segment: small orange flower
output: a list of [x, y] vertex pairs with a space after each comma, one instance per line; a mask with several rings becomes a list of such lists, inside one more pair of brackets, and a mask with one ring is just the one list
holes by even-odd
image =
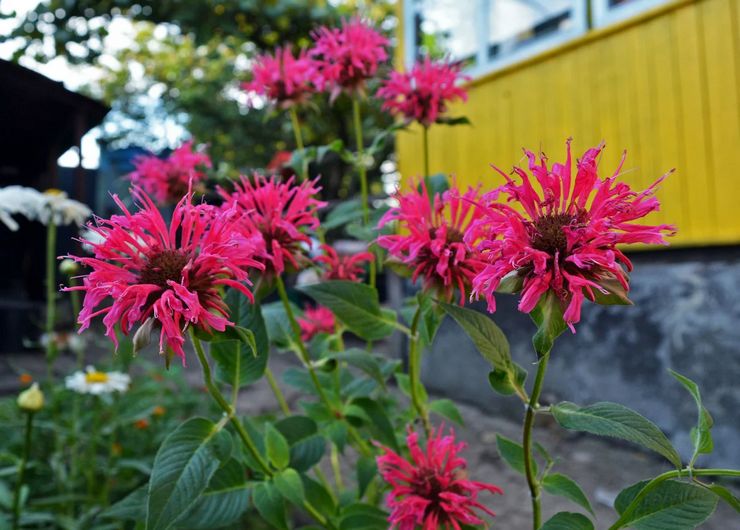
[[167, 410], [163, 407], [158, 405], [157, 407], [156, 405], [152, 411], [152, 415], [156, 417], [163, 416]]
[[22, 373], [19, 377], [19, 382], [23, 385], [28, 385], [32, 383], [33, 381], [33, 377], [28, 373]]
[[148, 428], [149, 426], [149, 422], [146, 418], [142, 418], [134, 422], [134, 427], [139, 430], [144, 430]]

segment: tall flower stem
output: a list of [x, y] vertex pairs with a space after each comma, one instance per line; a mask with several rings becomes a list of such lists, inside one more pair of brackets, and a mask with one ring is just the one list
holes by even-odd
[[429, 128], [428, 126], [423, 126], [422, 130], [423, 146], [423, 154], [424, 172], [423, 177], [430, 177], [429, 166], [429, 142], [428, 138]]
[[523, 432], [523, 453], [525, 473], [530, 492], [533, 514], [533, 529], [538, 530], [541, 525], [540, 486], [534, 468], [534, 461], [532, 453], [532, 433], [536, 411], [539, 406], [538, 401], [541, 393], [548, 362], [549, 358], [550, 352], [546, 352], [539, 360], [535, 381], [527, 406], [524, 423]]
[[408, 370], [409, 374], [409, 381], [412, 403], [421, 421], [428, 437], [432, 432], [428, 414], [425, 403], [423, 403], [420, 394], [420, 378], [421, 350], [419, 346], [419, 339], [417, 330], [422, 310], [421, 305], [419, 305], [414, 315], [410, 329]]
[[[358, 97], [352, 99], [353, 111], [353, 120], [355, 132], [357, 156], [357, 166], [360, 178], [361, 192], [361, 201], [363, 225], [366, 226], [369, 224], [369, 196], [367, 176], [367, 167], [365, 162], [364, 149], [364, 145], [360, 105]], [[374, 288], [376, 284], [376, 264], [374, 258], [369, 264], [369, 284]]]
[[[80, 296], [78, 291], [69, 291], [72, 308], [72, 311], [75, 316], [79, 315], [81, 309]], [[78, 370], [82, 370], [85, 362], [85, 353], [84, 346], [76, 350], [76, 362]], [[76, 277], [70, 275], [68, 282], [70, 287], [77, 287], [79, 284]], [[75, 330], [79, 327], [79, 323], [75, 323]]]
[[271, 370], [270, 370], [268, 366], [265, 370], [265, 375], [269, 385], [278, 403], [283, 414], [287, 416], [291, 414], [290, 408]]
[[46, 264], [46, 315], [45, 330], [47, 338], [46, 350], [47, 378], [51, 380], [53, 373], [53, 365], [57, 355], [57, 345], [54, 339], [54, 331], [56, 319], [56, 254], [57, 228], [52, 215], [49, 219], [47, 227]]
[[300, 123], [295, 105], [291, 105], [289, 112], [297, 149], [301, 152], [301, 180], [304, 181], [309, 179], [308, 171], [308, 163], [305, 152]]
[[[236, 416], [234, 408], [230, 405], [213, 381], [211, 370], [204, 350], [202, 344], [195, 334], [193, 328], [191, 328], [191, 339], [202, 368], [205, 385], [214, 400], [219, 406], [237, 432], [238, 436], [249, 453], [256, 462], [263, 473], [270, 478], [274, 476], [273, 472], [258, 450], [256, 445], [249, 434]], [[320, 525], [328, 530], [335, 530], [334, 525], [306, 500], [303, 503], [303, 507]]]
[[20, 501], [26, 466], [29, 458], [31, 443], [32, 432], [33, 412], [27, 412], [26, 417], [25, 436], [23, 450], [19, 467], [18, 474], [13, 503], [13, 530], [19, 529], [20, 513]]

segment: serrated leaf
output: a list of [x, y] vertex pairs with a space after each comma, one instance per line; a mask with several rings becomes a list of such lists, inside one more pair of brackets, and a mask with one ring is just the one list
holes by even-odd
[[438, 399], [429, 403], [429, 410], [438, 414], [448, 419], [461, 426], [463, 426], [464, 422], [463, 418], [454, 402], [449, 399]]
[[305, 498], [305, 492], [303, 487], [303, 483], [300, 476], [296, 470], [290, 468], [286, 468], [278, 474], [273, 477], [273, 483], [283, 497], [295, 505], [301, 507]]
[[281, 530], [288, 530], [289, 527], [287, 522], [285, 506], [283, 497], [274, 485], [268, 482], [257, 483], [253, 490], [252, 500], [262, 518], [273, 526]]
[[332, 354], [326, 358], [331, 359], [341, 362], [345, 362], [352, 366], [358, 368], [374, 379], [381, 386], [385, 384], [385, 379], [380, 369], [380, 364], [377, 358], [367, 351], [357, 348], [351, 348], [345, 351]]
[[362, 456], [358, 459], [356, 468], [358, 491], [358, 498], [362, 498], [369, 484], [377, 474], [378, 470], [375, 458], [371, 456]]
[[336, 506], [331, 495], [323, 485], [305, 475], [301, 475], [306, 499], [311, 505], [321, 513], [326, 516], [333, 517], [336, 510]]
[[139, 522], [143, 522], [146, 517], [146, 509], [148, 490], [148, 485], [143, 485], [135, 490], [125, 497], [101, 512], [101, 517], [122, 520], [130, 520]]
[[342, 280], [335, 280], [300, 287], [299, 290], [315, 300], [316, 302], [329, 308], [342, 323], [352, 332], [361, 338], [367, 340], [379, 340], [391, 334], [394, 330], [395, 314], [388, 310], [381, 310], [379, 303], [377, 290], [365, 284]]
[[569, 477], [563, 474], [557, 473], [553, 473], [545, 476], [542, 482], [543, 489], [550, 494], [564, 497], [576, 503], [593, 515], [595, 515], [587, 497], [579, 485]]
[[[496, 440], [497, 448], [500, 455], [511, 468], [523, 475], [525, 475], [524, 451], [522, 445], [512, 440], [501, 435], [497, 435]], [[534, 474], [537, 474], [538, 467], [536, 461], [532, 459]]]
[[581, 514], [570, 512], [559, 512], [547, 521], [540, 528], [540, 530], [594, 530], [594, 525], [588, 518]]
[[266, 453], [269, 460], [277, 469], [284, 469], [289, 465], [290, 459], [290, 448], [286, 439], [276, 428], [268, 423], [265, 427], [264, 441]]
[[361, 503], [356, 503], [348, 506], [343, 509], [340, 525], [340, 530], [388, 530], [388, 514], [380, 509], [370, 505]]
[[326, 443], [325, 438], [318, 433], [318, 426], [313, 419], [303, 416], [292, 416], [276, 422], [275, 427], [283, 435], [290, 446], [290, 467], [300, 472], [305, 472], [319, 462], [325, 453]]
[[389, 419], [385, 410], [377, 401], [364, 397], [353, 400], [352, 404], [359, 406], [365, 413], [371, 422], [368, 427], [378, 441], [397, 452], [400, 450], [398, 446], [393, 426]]
[[653, 423], [638, 413], [619, 404], [607, 402], [601, 402], [585, 407], [581, 407], [568, 401], [551, 406], [551, 412], [558, 423], [566, 429], [587, 432], [598, 435], [618, 438], [638, 444], [663, 456], [677, 468], [681, 469], [681, 457], [661, 430]]
[[669, 373], [685, 387], [695, 400], [698, 412], [698, 416], [697, 425], [691, 431], [691, 437], [693, 444], [693, 452], [690, 461], [690, 467], [695, 462], [699, 454], [710, 454], [713, 450], [713, 442], [711, 434], [711, 429], [713, 425], [713, 420], [709, 412], [703, 405], [700, 391], [697, 384], [688, 378], [674, 371], [669, 369]]
[[[692, 530], [709, 518], [716, 508], [717, 498], [713, 493], [701, 487], [688, 483], [670, 480], [661, 483], [654, 489], [647, 494], [620, 526], [621, 528], [630, 527], [639, 530]], [[622, 491], [615, 501], [615, 508], [619, 514], [624, 514], [633, 500], [648, 482], [642, 481]]]
[[164, 530], [172, 527], [180, 516], [192, 507], [206, 488], [212, 476], [231, 452], [230, 439], [227, 432], [218, 430], [215, 424], [203, 418], [193, 418], [182, 424], [166, 438], [156, 455], [148, 488], [146, 526], [147, 530]]
[[326, 231], [340, 227], [352, 221], [356, 221], [362, 218], [362, 212], [359, 199], [354, 199], [352, 200], [344, 201], [332, 209], [320, 226]]
[[557, 337], [568, 328], [563, 318], [563, 311], [559, 298], [549, 289], [540, 299], [536, 307], [530, 314], [538, 329], [533, 338], [534, 348], [540, 358], [550, 352]]

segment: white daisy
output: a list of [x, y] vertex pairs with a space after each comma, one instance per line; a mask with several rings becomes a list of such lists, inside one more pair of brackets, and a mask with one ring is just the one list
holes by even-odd
[[92, 211], [88, 206], [78, 201], [69, 198], [65, 192], [55, 189], [48, 189], [43, 194], [46, 202], [45, 207], [39, 216], [39, 220], [44, 224], [48, 224], [50, 217], [56, 225], [68, 225], [73, 223], [81, 227], [91, 215]]
[[96, 395], [109, 394], [113, 392], [123, 392], [127, 391], [131, 381], [130, 377], [126, 374], [116, 371], [110, 372], [99, 372], [92, 366], [88, 366], [86, 372], [78, 371], [64, 379], [66, 388], [81, 394], [91, 394]]
[[0, 189], [0, 221], [8, 228], [12, 231], [17, 231], [19, 227], [18, 223], [13, 219], [12, 215], [19, 214], [31, 220], [39, 220], [39, 214], [43, 209], [46, 201], [42, 193], [34, 188], [12, 185]]
[[87, 226], [80, 230], [80, 235], [81, 245], [84, 250], [90, 254], [94, 254], [95, 250], [94, 245], [100, 244], [104, 242], [105, 240], [104, 236], [97, 231]]

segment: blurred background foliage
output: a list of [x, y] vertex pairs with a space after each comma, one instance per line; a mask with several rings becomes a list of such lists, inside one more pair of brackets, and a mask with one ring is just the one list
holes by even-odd
[[[188, 1], [172, 0], [46, 0], [29, 12], [13, 33], [0, 39], [14, 39], [20, 43], [14, 57], [16, 61], [25, 56], [42, 63], [61, 57], [73, 65], [94, 67], [95, 72], [81, 89], [89, 95], [105, 101], [112, 109], [102, 128], [101, 144], [114, 148], [138, 145], [155, 151], [178, 144], [183, 138], [173, 138], [166, 131], [185, 131], [199, 142], [208, 143], [220, 176], [231, 176], [266, 166], [277, 151], [294, 148], [288, 116], [268, 108], [250, 108], [239, 84], [249, 78], [249, 64], [254, 56], [290, 42], [295, 48], [309, 47], [311, 33], [319, 24], [337, 25], [341, 19], [359, 13], [372, 20], [392, 38], [397, 21], [393, 0], [354, 0], [329, 2], [322, 0], [210, 0]], [[307, 145], [325, 145], [337, 137], [352, 146], [350, 102], [341, 98], [331, 105], [323, 95], [316, 98], [301, 114]], [[337, 158], [328, 157], [327, 166], [313, 168], [325, 175], [324, 187], [329, 198], [354, 195], [355, 180], [345, 176], [349, 169]], [[392, 123], [371, 98], [364, 105], [367, 139]], [[388, 156], [393, 147], [390, 142], [376, 158], [376, 167]], [[374, 190], [379, 192], [378, 172], [373, 173]], [[121, 45], [122, 27], [127, 36]]]

